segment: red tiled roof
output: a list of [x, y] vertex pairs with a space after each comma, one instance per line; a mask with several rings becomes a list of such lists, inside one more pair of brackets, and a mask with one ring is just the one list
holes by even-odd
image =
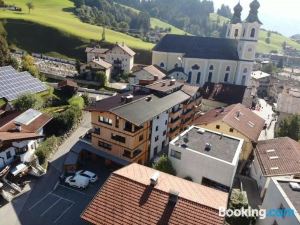
[[288, 137], [282, 137], [270, 140], [259, 141], [257, 145], [255, 150], [255, 154], [257, 158], [263, 173], [266, 176], [292, 175], [300, 174], [300, 143], [299, 143]]
[[257, 141], [260, 134], [265, 124], [265, 120], [260, 117], [250, 110], [241, 104], [234, 104], [236, 105], [231, 105], [223, 109], [214, 109], [209, 111], [195, 120], [193, 123], [196, 125], [200, 125], [207, 124], [220, 120], [227, 124], [250, 139], [252, 141]]
[[[224, 218], [218, 215], [218, 207], [227, 207], [227, 202], [228, 194], [217, 190], [213, 189], [176, 177], [160, 172], [157, 185], [153, 187], [149, 185], [151, 176], [156, 172], [156, 170], [136, 164], [132, 164], [113, 173], [100, 190], [89, 205], [81, 215], [83, 219], [93, 224], [101, 224], [105, 225], [120, 224], [150, 225], [159, 224], [171, 224], [208, 225], [220, 225], [224, 223]], [[169, 203], [169, 190], [174, 190], [179, 192], [179, 196], [176, 204]]]

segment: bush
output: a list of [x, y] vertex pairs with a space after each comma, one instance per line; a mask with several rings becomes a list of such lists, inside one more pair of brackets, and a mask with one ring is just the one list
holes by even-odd
[[31, 108], [36, 109], [41, 109], [44, 103], [42, 99], [38, 96], [34, 94], [25, 94], [19, 97], [19, 98], [15, 100], [13, 104], [16, 110], [21, 111], [25, 111]]
[[85, 102], [83, 98], [79, 96], [73, 96], [72, 98], [68, 100], [68, 103], [72, 106], [78, 107], [79, 109], [83, 109], [85, 105]]
[[35, 61], [33, 57], [29, 55], [26, 55], [22, 57], [22, 71], [27, 71], [33, 76], [37, 78], [40, 78], [39, 71], [35, 64]]
[[171, 161], [169, 159], [166, 155], [164, 155], [159, 158], [159, 159], [153, 166], [154, 169], [170, 174], [175, 176], [176, 174], [176, 172], [172, 165]]
[[35, 154], [37, 155], [39, 162], [41, 165], [45, 164], [46, 160], [51, 154], [52, 153], [58, 148], [60, 141], [60, 139], [54, 136], [52, 136], [48, 138], [43, 142], [40, 145], [37, 149]]

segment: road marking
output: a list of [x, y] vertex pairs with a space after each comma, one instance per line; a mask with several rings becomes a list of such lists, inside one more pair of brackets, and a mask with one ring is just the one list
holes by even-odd
[[62, 219], [63, 214], [64, 216], [70, 208], [73, 207], [74, 203], [72, 203], [68, 208], [64, 210], [62, 214], [53, 222], [56, 223], [58, 222], [61, 217]]
[[61, 186], [63, 188], [74, 191], [75, 192], [79, 193], [86, 196], [92, 197], [94, 196], [91, 196], [85, 193], [74, 189], [60, 184], [57, 186]]
[[48, 194], [46, 195], [41, 199], [29, 208], [29, 212], [30, 211], [37, 205], [45, 199], [46, 199], [49, 194], [51, 194], [51, 192], [48, 192], [50, 193], [46, 193]]
[[59, 195], [52, 193], [50, 194], [54, 196], [55, 196], [61, 199], [71, 203], [73, 204], [76, 202], [73, 201], [60, 196], [61, 195]]
[[40, 215], [40, 217], [44, 216], [47, 212], [57, 204], [61, 199], [60, 197], [59, 199], [46, 210]]

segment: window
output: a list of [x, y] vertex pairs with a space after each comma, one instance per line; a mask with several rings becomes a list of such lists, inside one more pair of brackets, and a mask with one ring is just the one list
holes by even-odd
[[126, 143], [126, 138], [119, 135], [117, 135], [111, 134], [111, 139], [122, 143]]
[[248, 71], [248, 69], [246, 68], [244, 68], [243, 73], [247, 73]]
[[157, 125], [155, 130], [158, 131], [159, 127]]
[[11, 154], [11, 152], [9, 151], [7, 152], [6, 153], [6, 158], [9, 159], [12, 157]]
[[157, 142], [159, 140], [159, 136], [156, 136], [155, 138], [155, 142]]
[[131, 152], [127, 150], [124, 150], [123, 155], [124, 157], [131, 158]]
[[143, 135], [140, 135], [139, 137], [139, 141], [142, 141], [143, 139]]
[[220, 125], [216, 125], [216, 129], [220, 129]]
[[241, 85], [245, 85], [246, 81], [246, 77], [245, 74], [242, 78]]
[[158, 147], [155, 147], [154, 150], [154, 156], [156, 156], [158, 152]]
[[238, 29], [235, 29], [235, 33], [234, 36], [237, 37], [238, 37], [239, 31]]
[[248, 52], [252, 52], [252, 48], [248, 48]]
[[246, 30], [244, 28], [243, 33], [243, 37], [245, 37]]
[[164, 68], [163, 67], [165, 66], [163, 62], [161, 62], [160, 65], [160, 67]]
[[201, 76], [201, 72], [198, 72], [197, 77], [197, 81], [196, 81], [198, 85], [200, 82]]
[[172, 149], [171, 152], [171, 157], [175, 158], [180, 160], [181, 158], [181, 152], [177, 151], [176, 151]]
[[94, 128], [94, 134], [100, 135], [100, 128]]
[[103, 148], [107, 150], [111, 150], [112, 148], [112, 146], [111, 145], [104, 142], [99, 141], [98, 144], [98, 146]]
[[209, 70], [214, 70], [214, 66], [212, 65], [210, 65]]
[[212, 80], [212, 77], [213, 73], [211, 72], [209, 72], [208, 81], [209, 82], [213, 81]]
[[168, 121], [166, 119], [165, 124], [166, 125], [167, 125]]
[[102, 116], [99, 116], [98, 119], [98, 121], [105, 124], [112, 125], [112, 119], [106, 118]]
[[191, 83], [192, 76], [192, 72], [190, 71], [188, 75], [188, 78], [187, 83]]
[[230, 128], [229, 131], [232, 132], [235, 130], [232, 128]]
[[230, 71], [230, 66], [227, 66], [226, 69], [226, 71]]
[[192, 66], [192, 70], [199, 70], [200, 68], [200, 66], [196, 64]]
[[226, 73], [224, 78], [224, 82], [228, 82], [229, 74], [230, 73]]
[[256, 33], [255, 28], [252, 28], [251, 33], [250, 37], [251, 36], [253, 39], [255, 36], [255, 31]]
[[166, 129], [163, 133], [163, 136], [167, 135], [166, 134]]
[[115, 127], [118, 128], [119, 128], [119, 118], [120, 117], [116, 116], [116, 122]]
[[228, 29], [227, 37], [228, 36], [230, 36], [230, 29]]
[[178, 68], [178, 63], [176, 63], [174, 67], [177, 68]]
[[158, 119], [161, 117], [157, 116], [157, 120]]

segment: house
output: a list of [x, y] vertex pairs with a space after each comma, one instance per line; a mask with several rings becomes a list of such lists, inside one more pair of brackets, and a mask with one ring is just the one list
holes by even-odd
[[96, 58], [98, 59], [93, 59], [93, 60], [85, 64], [82, 64], [80, 68], [81, 73], [91, 73], [102, 72], [106, 75], [107, 79], [107, 81], [111, 81], [110, 80], [112, 69], [112, 65], [104, 60], [100, 58]]
[[292, 115], [299, 114], [300, 110], [300, 87], [292, 87], [284, 86], [283, 92], [278, 95], [277, 106], [277, 110], [279, 113], [279, 122], [288, 116]]
[[250, 174], [257, 182], [260, 196], [263, 198], [269, 185], [270, 181], [272, 177], [289, 177], [291, 178], [300, 176], [300, 168], [299, 164], [300, 160], [300, 143], [297, 142], [288, 137], [281, 137], [275, 139], [260, 141], [258, 142], [254, 152], [254, 159], [251, 166], [251, 170]]
[[19, 72], [12, 67], [10, 66], [3, 66], [5, 67], [0, 67], [0, 99], [4, 99], [8, 102], [11, 102], [15, 100], [20, 96], [26, 94], [35, 94], [44, 92], [48, 89], [46, 85], [42, 83], [39, 79], [33, 77], [32, 75], [25, 71], [26, 72]]
[[254, 63], [257, 44], [260, 26], [262, 25], [258, 17], [258, 10], [260, 6], [258, 0], [253, 0], [250, 6], [250, 11], [248, 16], [245, 21], [241, 20], [242, 7], [239, 2], [234, 8], [234, 12], [233, 17], [227, 27], [226, 38], [198, 37], [199, 36], [180, 35], [166, 34], [154, 48], [152, 52], [152, 64], [160, 67], [168, 71], [179, 70], [172, 72], [172, 76], [177, 80], [177, 73], [180, 78], [184, 78], [188, 83], [202, 87], [206, 82], [213, 83], [227, 83], [235, 85], [250, 86], [251, 73]]
[[43, 127], [52, 119], [50, 116], [40, 112], [33, 109], [30, 109], [22, 113], [18, 112], [8, 112], [1, 115], [0, 120], [0, 159], [2, 159], [0, 162], [0, 169], [11, 163], [17, 159], [24, 163], [28, 163], [33, 159], [35, 151], [39, 144], [43, 138]]
[[184, 178], [188, 177], [197, 183], [226, 191], [230, 190], [235, 176], [239, 160], [239, 157], [242, 150], [243, 140], [217, 132], [198, 127], [192, 126], [170, 142], [168, 156], [171, 161], [174, 168], [176, 170], [177, 176]]
[[123, 160], [130, 162], [137, 162], [143, 164], [157, 156], [169, 142], [173, 138], [180, 132], [188, 127], [193, 120], [197, 107], [200, 103], [201, 99], [199, 87], [194, 87], [171, 80], [163, 80], [144, 87], [135, 87], [132, 92], [117, 95], [97, 102], [86, 109], [91, 112], [94, 132], [92, 135], [92, 145], [99, 150], [99, 154], [105, 153], [114, 156], [118, 161]]
[[111, 49], [106, 52], [105, 57], [105, 61], [109, 62], [113, 66], [112, 69], [114, 74], [130, 73], [131, 72], [134, 65], [134, 57], [136, 53], [132, 50], [123, 42], [124, 43], [116, 43]]
[[247, 160], [251, 154], [254, 147], [258, 140], [258, 138], [265, 125], [265, 120], [260, 117], [250, 110], [241, 104], [236, 104], [223, 108], [219, 108], [211, 110], [206, 113], [198, 118], [192, 123], [197, 126], [198, 126], [218, 132], [243, 139], [244, 141], [242, 152], [240, 159], [243, 160]]
[[228, 194], [205, 186], [182, 179], [144, 166], [134, 163], [130, 165], [114, 172], [112, 174], [105, 183], [81, 215], [81, 218], [89, 224], [101, 224], [105, 225], [122, 224], [128, 224], [142, 225], [147, 224], [152, 225], [161, 224], [159, 225], [167, 224], [171, 225], [176, 224], [182, 224], [197, 225], [201, 224], [210, 225], [224, 225], [224, 217], [219, 215], [219, 208], [227, 208]]
[[65, 80], [64, 80], [58, 83], [58, 89], [62, 91], [63, 92], [68, 95], [68, 94], [73, 95], [78, 92], [78, 86], [76, 82], [69, 79]]
[[299, 217], [300, 209], [300, 197], [299, 193], [300, 187], [300, 180], [296, 179], [282, 178], [272, 178], [270, 181], [269, 187], [266, 193], [266, 195], [261, 207], [262, 209], [266, 209], [267, 213], [270, 215], [263, 219], [259, 219], [256, 224], [259, 225], [300, 225], [300, 215]]
[[262, 97], [266, 97], [267, 96], [270, 84], [270, 79], [271, 75], [267, 73], [260, 71], [254, 71], [251, 73], [251, 77], [252, 87], [253, 85], [255, 89], [258, 96]]
[[100, 46], [97, 46], [93, 47], [87, 47], [85, 50], [86, 55], [87, 53], [87, 63], [88, 63], [96, 59], [103, 59], [104, 61], [105, 57], [106, 52], [110, 49], [101, 48]]
[[166, 74], [159, 68], [155, 66], [151, 65], [149, 66], [137, 66], [130, 77], [129, 78], [129, 84], [130, 86], [135, 85], [148, 85], [153, 83], [158, 80], [160, 80], [166, 77]]

